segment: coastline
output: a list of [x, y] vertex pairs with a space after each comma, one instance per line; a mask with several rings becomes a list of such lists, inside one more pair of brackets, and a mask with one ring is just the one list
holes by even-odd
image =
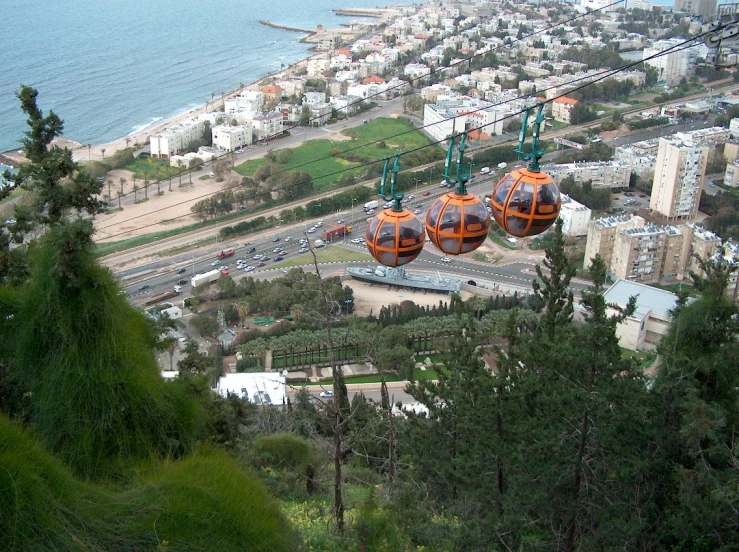
[[[151, 136], [190, 118], [211, 110], [211, 105], [234, 96], [246, 90], [259, 89], [265, 82], [285, 79], [306, 68], [307, 64], [311, 59], [325, 54], [313, 51], [306, 57], [299, 60], [280, 70], [263, 75], [247, 85], [228, 91], [220, 97], [204, 103], [196, 107], [141, 127], [132, 133], [112, 141], [100, 144], [86, 144], [67, 138], [60, 138], [54, 141], [57, 146], [68, 148], [72, 153], [73, 159], [78, 162], [93, 161], [102, 161], [105, 157], [131, 146], [142, 148], [147, 146]], [[367, 31], [367, 27], [375, 24], [360, 24], [354, 28], [324, 29], [319, 24], [314, 32], [306, 29], [286, 29], [308, 35], [299, 39], [299, 42], [317, 44], [325, 34], [337, 34], [350, 39], [345, 42], [350, 44]], [[376, 22], [394, 14], [398, 8], [388, 7], [372, 9], [370, 13], [363, 9], [362, 17], [374, 17]], [[24, 162], [25, 158], [19, 151], [13, 150], [0, 153], [8, 164], [16, 166]], [[333, 10], [345, 16], [359, 16], [350, 8]], [[287, 28], [268, 21], [270, 27]]]

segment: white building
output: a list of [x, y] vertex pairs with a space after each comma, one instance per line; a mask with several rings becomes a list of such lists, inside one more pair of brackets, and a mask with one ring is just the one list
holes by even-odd
[[279, 135], [283, 132], [283, 113], [280, 111], [273, 111], [268, 113], [264, 113], [254, 117], [252, 121], [254, 137], [257, 140], [266, 140]]
[[588, 235], [588, 224], [591, 218], [592, 210], [572, 199], [565, 194], [561, 194], [561, 206], [560, 217], [563, 221], [562, 231], [564, 235], [574, 237]]
[[571, 111], [578, 102], [577, 100], [564, 96], [555, 99], [552, 103], [552, 117], [557, 121], [567, 123], [571, 123]]
[[205, 121], [193, 118], [184, 121], [150, 137], [150, 152], [152, 157], [170, 157], [183, 151], [199, 140], [202, 140], [205, 127]]
[[419, 63], [410, 63], [405, 66], [404, 70], [404, 74], [410, 77], [414, 80], [421, 80], [426, 78], [431, 74], [431, 69], [427, 65]]
[[732, 118], [730, 122], [729, 130], [731, 138], [736, 140], [739, 136], [739, 118]]
[[497, 106], [487, 101], [461, 97], [439, 96], [437, 104], [425, 104], [424, 109], [424, 129], [434, 140], [444, 140], [453, 133], [476, 129], [490, 136], [503, 134], [507, 120], [514, 112], [507, 106]]
[[248, 145], [252, 144], [252, 133], [251, 126], [240, 126], [218, 125], [211, 130], [213, 147], [230, 152]]
[[[688, 76], [688, 71], [689, 53], [684, 49], [678, 48], [658, 57], [656, 57], [644, 62], [657, 70], [659, 80], [670, 84], [677, 83], [684, 77]], [[649, 47], [644, 49], [642, 59], [646, 59], [678, 45], [682, 43], [682, 39], [672, 39], [656, 41]]]
[[238, 111], [257, 112], [264, 110], [265, 98], [264, 93], [258, 90], [246, 90], [236, 96], [229, 98], [224, 101], [225, 113], [234, 113]]
[[360, 98], [353, 96], [348, 95], [344, 96], [331, 96], [329, 102], [334, 110], [348, 116], [350, 116], [354, 114], [359, 106]]
[[680, 218], [691, 219], [696, 216], [702, 191], [705, 172], [708, 157], [709, 147], [696, 145], [692, 142], [671, 137], [660, 139], [650, 201], [650, 209], [669, 218]]
[[217, 392], [224, 397], [234, 395], [260, 406], [283, 406], [287, 403], [286, 388], [286, 378], [274, 372], [266, 372], [264, 373], [229, 373], [219, 378], [217, 385]]
[[307, 68], [307, 75], [311, 77], [319, 77], [324, 76], [324, 73], [330, 70], [332, 65], [331, 60], [323, 58], [312, 58], [308, 60], [306, 70]]
[[564, 164], [545, 165], [541, 168], [552, 176], [557, 184], [560, 184], [562, 180], [568, 177], [572, 177], [574, 181], [580, 183], [588, 181], [592, 182], [593, 187], [603, 187], [613, 189], [625, 189], [629, 187], [631, 168], [627, 165], [612, 161], [606, 161], [604, 162], [572, 163]]
[[[605, 292], [604, 297], [607, 303], [623, 307], [627, 305], [631, 297], [636, 297], [636, 312], [618, 325], [616, 330], [620, 346], [630, 350], [654, 350], [668, 330], [671, 318], [669, 312], [677, 305], [677, 296], [673, 293], [646, 285], [619, 279]], [[611, 309], [611, 314], [615, 314], [615, 310]]]
[[304, 94], [302, 99], [303, 105], [309, 107], [313, 105], [326, 102], [326, 94], [323, 92], [311, 91]]
[[617, 147], [615, 150], [614, 160], [619, 163], [630, 168], [631, 172], [634, 172], [639, 175], [648, 172], [654, 171], [656, 166], [657, 154], [659, 143], [659, 139], [653, 139], [633, 143]]

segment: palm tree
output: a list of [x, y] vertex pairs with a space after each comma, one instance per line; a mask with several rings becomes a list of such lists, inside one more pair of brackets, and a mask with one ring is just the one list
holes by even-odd
[[120, 192], [121, 190], [121, 195], [123, 195], [123, 190], [124, 186], [127, 182], [127, 179], [123, 177], [122, 176], [119, 180], [121, 187]]
[[121, 208], [121, 198], [124, 194], [122, 190], [118, 190], [117, 193], [119, 208], [120, 210]]
[[101, 148], [102, 159], [104, 159], [104, 155], [106, 150], [106, 148]]
[[[177, 161], [177, 165], [179, 169], [179, 187], [181, 187], [182, 183], [182, 178], [181, 180], [182, 172], [182, 160], [178, 159]], [[171, 178], [170, 181], [170, 190], [169, 190], [171, 193]]]
[[134, 183], [132, 188], [134, 193], [134, 203], [137, 203], [137, 192], [139, 189], [138, 185], [137, 185]]
[[113, 183], [112, 179], [108, 179], [107, 181], [108, 189], [108, 196], [111, 197], [112, 197], [111, 186]]
[[144, 185], [145, 195], [145, 199], [148, 199], [148, 191], [149, 181], [148, 176], [144, 178]]

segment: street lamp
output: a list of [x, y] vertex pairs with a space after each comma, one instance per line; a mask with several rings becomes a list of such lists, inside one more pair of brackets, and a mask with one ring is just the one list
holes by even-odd
[[418, 177], [415, 177], [414, 175], [415, 186], [416, 184], [415, 188], [416, 194], [418, 191], [418, 185], [419, 181]]

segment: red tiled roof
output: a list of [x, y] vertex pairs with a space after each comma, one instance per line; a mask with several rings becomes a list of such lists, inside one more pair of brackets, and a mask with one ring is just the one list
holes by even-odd
[[559, 103], [574, 105], [579, 101], [572, 98], [566, 97], [561, 97], [556, 99], [555, 98], [554, 102]]

